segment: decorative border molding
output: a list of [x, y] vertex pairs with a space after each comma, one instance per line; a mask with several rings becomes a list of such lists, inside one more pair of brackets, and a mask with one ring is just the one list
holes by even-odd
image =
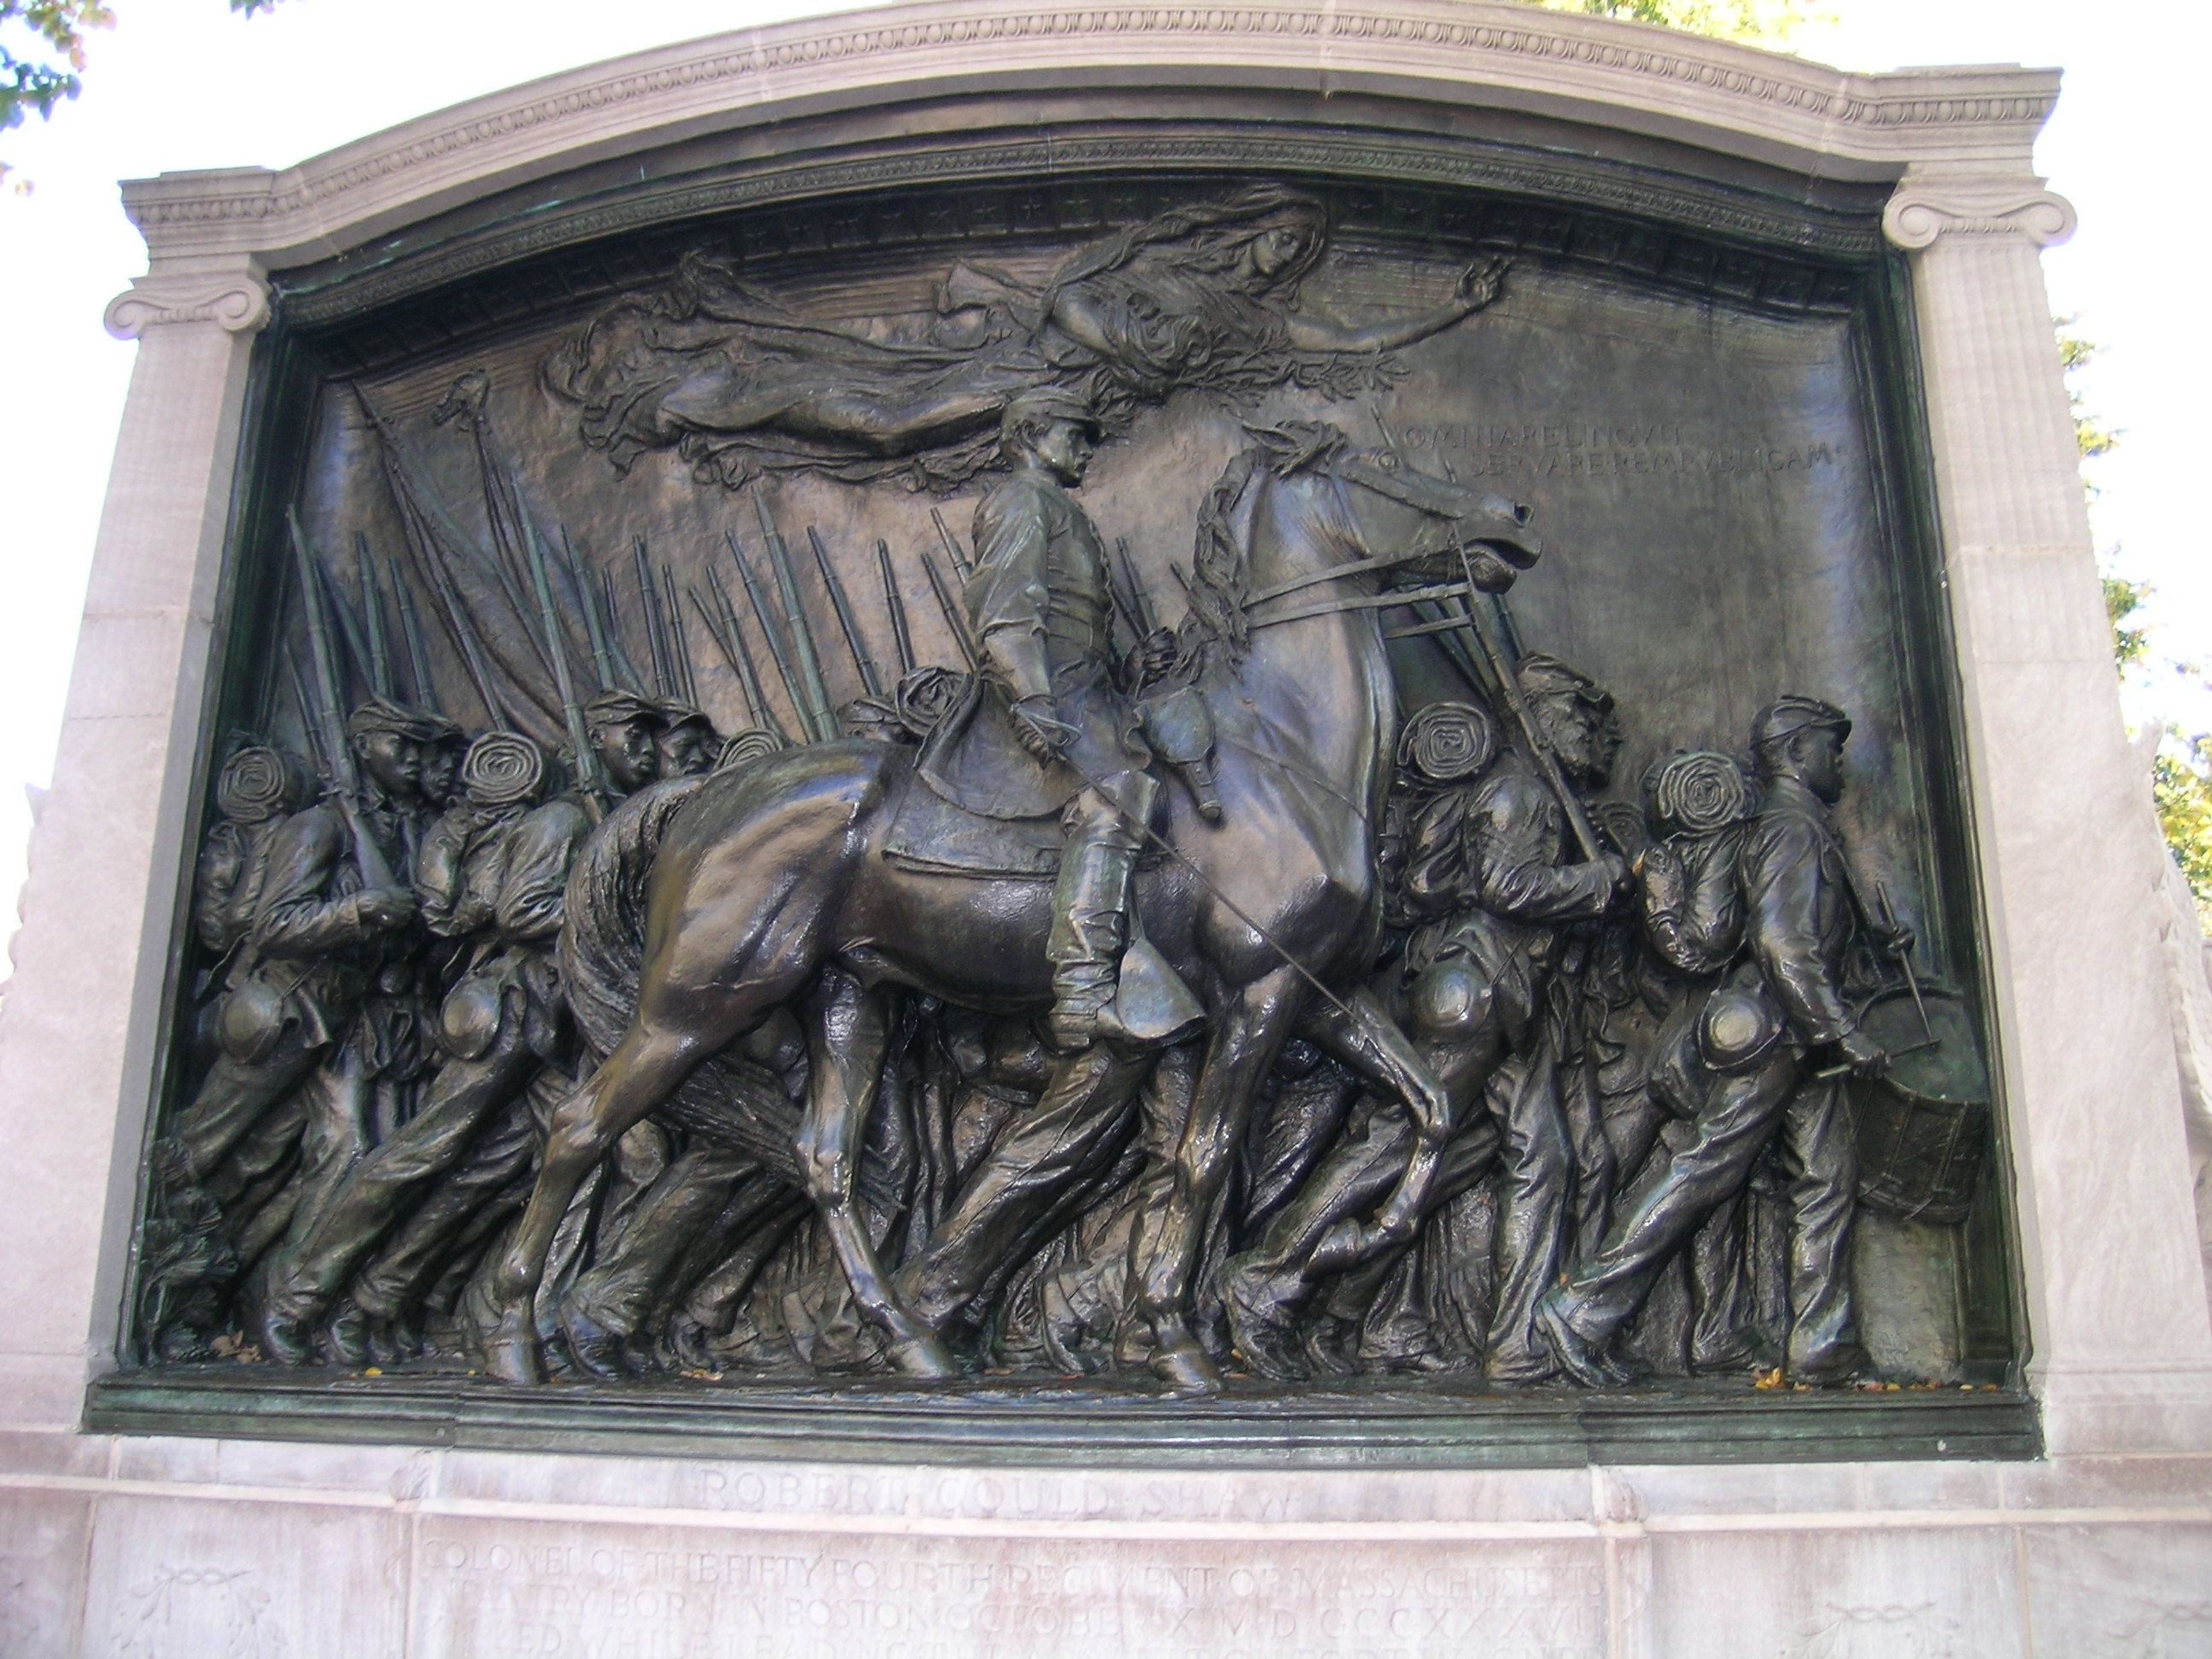
[[1007, 5], [1001, 0], [931, 0], [711, 38], [575, 71], [426, 117], [289, 168], [170, 174], [125, 185], [125, 206], [157, 258], [216, 249], [256, 252], [273, 269], [328, 257], [451, 205], [565, 168], [719, 131], [764, 125], [799, 114], [994, 88], [1285, 86], [1324, 94], [1366, 91], [1543, 113], [1745, 154], [1818, 176], [1893, 178], [1910, 163], [1947, 158], [2026, 170], [2032, 141], [2056, 99], [2057, 72], [2002, 68], [1860, 75], [1676, 32], [1482, 0], [1411, 0], [1390, 11], [1340, 9], [1327, 0], [1254, 0], [1232, 7]]
[[149, 327], [180, 324], [215, 322], [231, 333], [258, 331], [270, 319], [270, 290], [264, 283], [251, 276], [213, 279], [149, 276], [135, 280], [132, 287], [110, 301], [103, 313], [104, 327], [118, 339], [137, 339]]
[[1891, 198], [1883, 212], [1883, 232], [1891, 244], [1909, 251], [1924, 250], [1943, 236], [2026, 238], [2040, 248], [2065, 241], [2078, 224], [2075, 208], [2064, 197], [2039, 187], [2040, 180], [2015, 179], [1907, 182]]

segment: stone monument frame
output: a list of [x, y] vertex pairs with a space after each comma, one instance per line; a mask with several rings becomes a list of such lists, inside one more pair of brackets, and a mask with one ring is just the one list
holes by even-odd
[[[161, 1098], [175, 949], [247, 528], [270, 508], [245, 435], [283, 415], [284, 333], [615, 227], [627, 210], [667, 216], [684, 161], [720, 155], [793, 191], [883, 183], [879, 158], [830, 183], [797, 184], [816, 132], [836, 123], [892, 150], [953, 156], [1018, 114], [1041, 129], [1020, 154], [1085, 166], [1065, 134], [1085, 98], [1164, 112], [1186, 98], [1314, 114], [1310, 142], [1340, 156], [1364, 109], [1425, 110], [1436, 131], [1406, 137], [1403, 173], [1499, 151], [1489, 139], [1583, 134], [1613, 148], [1543, 181], [1603, 197], [1637, 156], [1702, 155], [1710, 176], [1679, 184], [1686, 215], [1728, 207], [1729, 156], [1804, 183], [1800, 236], [1844, 219], [1883, 289], [1899, 502], [1931, 557], [1922, 627], [1955, 650], [1954, 672], [1929, 692], [1955, 711], [1975, 908], [2014, 1215], [2017, 1393], [1917, 1401], [1915, 1425], [1856, 1434], [1823, 1401], [1812, 1428], [1746, 1441], [1738, 1422], [1682, 1417], [1653, 1429], [1571, 1412], [1517, 1446], [1444, 1432], [1297, 1445], [1195, 1428], [1170, 1452], [1195, 1465], [1387, 1462], [1431, 1466], [1890, 1458], [2087, 1457], [2202, 1451], [2212, 1432], [2212, 1328], [2192, 1239], [2172, 1036], [2162, 995], [2156, 853], [2123, 734], [2037, 251], [2071, 233], [2072, 210], [2032, 173], [2031, 144], [2056, 95], [2055, 74], [2003, 68], [1853, 76], [1710, 42], [1504, 6], [1416, 4], [1386, 15], [1282, 4], [1209, 12], [1003, 7], [951, 0], [735, 34], [561, 76], [431, 117], [289, 170], [169, 175], [125, 187], [152, 268], [108, 308], [109, 328], [140, 350], [103, 524], [53, 793], [37, 841], [0, 1069], [22, 1196], [0, 1229], [41, 1293], [16, 1292], [0, 1360], [16, 1424], [61, 1434], [244, 1436], [524, 1449], [1032, 1463], [1115, 1462], [1074, 1419], [1063, 1435], [988, 1448], [910, 1416], [828, 1444], [802, 1402], [735, 1439], [699, 1432], [696, 1416], [610, 1421], [587, 1400], [568, 1406], [180, 1397], [114, 1374], [146, 1127]], [[643, 175], [628, 199], [575, 200], [623, 173]], [[1186, 146], [1172, 166], [1237, 165]]]

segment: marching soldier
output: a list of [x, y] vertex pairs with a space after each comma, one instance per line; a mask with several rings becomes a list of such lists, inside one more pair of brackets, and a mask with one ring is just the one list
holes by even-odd
[[1812, 698], [1784, 696], [1756, 717], [1752, 737], [1763, 798], [1738, 854], [1748, 957], [1710, 998], [1665, 1058], [1701, 1097], [1693, 1141], [1673, 1158], [1664, 1176], [1617, 1219], [1601, 1249], [1539, 1304], [1538, 1324], [1564, 1370], [1594, 1386], [1621, 1378], [1606, 1349], [1637, 1311], [1668, 1258], [1713, 1211], [1740, 1195], [1758, 1158], [1778, 1139], [1792, 1172], [1789, 1374], [1814, 1384], [1847, 1379], [1867, 1363], [1856, 1336], [1847, 1262], [1857, 1170], [1840, 1078], [1820, 1075], [1831, 1055], [1859, 1077], [1880, 1077], [1889, 1056], [1856, 1023], [1848, 993], [1872, 981], [1870, 946], [1892, 956], [1910, 948], [1905, 929], [1870, 930], [1856, 900], [1844, 849], [1827, 814], [1844, 790], [1841, 755], [1851, 723], [1841, 709]]
[[[1527, 757], [1500, 747], [1486, 714], [1468, 705], [1463, 714], [1479, 718], [1480, 760], [1419, 815], [1412, 830], [1403, 890], [1407, 908], [1425, 919], [1408, 940], [1401, 999], [1409, 1030], [1454, 1103], [1453, 1136], [1428, 1197], [1431, 1209], [1468, 1188], [1502, 1153], [1508, 1176], [1499, 1225], [1499, 1290], [1487, 1345], [1486, 1369], [1498, 1382], [1540, 1381], [1554, 1369], [1533, 1342], [1528, 1320], [1536, 1297], [1558, 1273], [1566, 1235], [1575, 1167], [1553, 1074], [1560, 1042], [1553, 985], [1568, 927], [1601, 917], [1629, 883], [1626, 863], [1615, 854], [1572, 862], [1563, 805]], [[1267, 1227], [1255, 1248], [1228, 1264], [1224, 1292], [1237, 1348], [1258, 1373], [1290, 1378], [1304, 1370], [1292, 1342], [1297, 1313], [1322, 1278], [1353, 1267], [1363, 1289], [1375, 1290], [1407, 1242], [1365, 1240], [1358, 1219], [1398, 1182], [1416, 1144], [1411, 1115], [1399, 1101], [1370, 1097], [1348, 1135]], [[1520, 668], [1521, 688], [1565, 775], [1576, 786], [1594, 789], [1606, 782], [1620, 740], [1610, 697], [1580, 672], [1551, 657], [1530, 653]]]
[[664, 722], [655, 738], [659, 760], [659, 775], [665, 779], [703, 775], [716, 769], [724, 742], [704, 712], [680, 702], [668, 701], [658, 705]]
[[[471, 744], [462, 772], [465, 797], [444, 814], [424, 839], [416, 878], [422, 919], [432, 934], [467, 944], [470, 965], [444, 1000], [436, 1034], [447, 1057], [422, 1111], [362, 1162], [313, 1222], [304, 1238], [272, 1266], [264, 1304], [263, 1344], [272, 1357], [298, 1364], [308, 1357], [307, 1327], [336, 1300], [353, 1270], [427, 1188], [464, 1159], [489, 1120], [520, 1097], [541, 1066], [555, 1057], [564, 1009], [551, 951], [560, 929], [568, 868], [590, 822], [573, 795], [539, 804], [549, 769], [544, 754], [526, 737], [492, 732]], [[373, 1296], [380, 1318], [398, 1316]], [[341, 1332], [337, 1344], [343, 1353], [353, 1338]]]
[[618, 798], [634, 793], [663, 775], [659, 739], [668, 723], [663, 705], [629, 691], [617, 690], [601, 693], [585, 704], [583, 710], [586, 735], [610, 793]]

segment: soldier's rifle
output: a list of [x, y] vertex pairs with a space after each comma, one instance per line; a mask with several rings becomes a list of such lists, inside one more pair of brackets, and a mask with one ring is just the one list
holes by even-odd
[[818, 569], [866, 695], [880, 700], [884, 695], [884, 687], [875, 663], [868, 652], [856, 621], [848, 597], [816, 527], [809, 526], [806, 532]]
[[598, 573], [603, 613], [606, 618], [610, 653], [622, 677], [621, 684], [641, 694], [647, 690], [647, 679], [629, 656], [623, 638], [622, 609], [619, 596], [619, 586], [614, 569], [605, 567]]
[[931, 509], [931, 517], [951, 565], [963, 584], [973, 579], [974, 567], [957, 538], [950, 529], [941, 510], [933, 506]]
[[979, 645], [972, 635], [962, 607], [933, 556], [925, 550], [920, 559], [937, 603], [954, 641], [971, 672], [980, 667], [981, 660]]
[[802, 686], [806, 694], [810, 726], [818, 741], [832, 741], [837, 735], [835, 718], [808, 617], [800, 598], [788, 548], [769, 514], [762, 495], [756, 489], [752, 497], [789, 630], [789, 637]]
[[1115, 538], [1108, 570], [1109, 588], [1129, 626], [1139, 647], [1158, 627], [1148, 597], [1136, 576], [1127, 537]]
[[594, 823], [603, 818], [606, 793], [596, 750], [592, 748], [573, 676], [547, 570], [543, 544], [533, 526], [526, 518], [521, 525], [529, 574], [534, 591], [574, 757], [586, 811]]
[[665, 603], [665, 630], [673, 682], [677, 693], [691, 708], [699, 707], [696, 678], [685, 624], [678, 599], [678, 586], [672, 567], [664, 562], [662, 571], [662, 590]]
[[363, 597], [363, 610], [369, 655], [369, 676], [378, 696], [391, 699], [395, 693], [385, 627], [382, 597], [366, 533], [356, 529], [354, 539], [358, 573]]
[[602, 692], [614, 689], [617, 683], [605, 620], [600, 614], [597, 586], [592, 581], [564, 525], [560, 531], [562, 550], [573, 584], [576, 587], [583, 611], [599, 689]]
[[772, 711], [732, 602], [719, 576], [710, 566], [706, 573], [721, 620], [723, 631], [715, 635], [738, 679], [754, 727], [773, 732], [782, 744], [789, 744], [791, 738]]
[[655, 696], [664, 700], [678, 694], [679, 688], [674, 684], [672, 665], [659, 611], [659, 604], [645, 539], [641, 537], [633, 539], [633, 550], [635, 580], [644, 620]]
[[[1490, 638], [1471, 602], [1466, 615], [1468, 638], [1499, 688], [1530, 757], [1555, 797], [1585, 860], [1595, 860], [1604, 850], [1577, 795], [1573, 791], [1519, 684], [1516, 662], [1506, 661], [1502, 648]], [[1470, 601], [1477, 592], [1471, 557], [1462, 545], [1460, 553]]]
[[360, 811], [361, 777], [345, 733], [337, 671], [315, 560], [295, 508], [287, 507], [287, 524], [300, 574], [316, 696], [313, 712], [337, 805], [350, 832], [356, 865], [364, 887], [386, 890], [398, 885], [380, 844], [368, 830]]
[[915, 671], [916, 661], [905, 609], [887, 541], [878, 538], [876, 550], [879, 577], [902, 678]]
[[746, 561], [733, 531], [725, 532], [730, 552], [754, 615], [794, 714], [802, 738], [811, 741], [817, 731], [809, 705], [771, 607]]
[[437, 713], [437, 700], [411, 587], [394, 559], [386, 562], [386, 576], [394, 594], [404, 641], [407, 650], [415, 704]]

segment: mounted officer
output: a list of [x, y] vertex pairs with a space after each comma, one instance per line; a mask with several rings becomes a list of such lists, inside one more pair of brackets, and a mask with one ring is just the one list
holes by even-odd
[[[1140, 1040], [1117, 996], [1123, 952], [1132, 944], [1131, 879], [1159, 788], [1137, 717], [1117, 681], [1112, 641], [1114, 612], [1104, 550], [1097, 528], [1069, 492], [1082, 482], [1102, 430], [1087, 404], [1071, 392], [1048, 387], [1015, 397], [1003, 414], [1000, 445], [1011, 471], [980, 502], [973, 526], [976, 565], [963, 599], [982, 657], [980, 688], [942, 721], [918, 763], [924, 779], [954, 803], [1002, 818], [1060, 814], [1064, 838], [1048, 947], [1054, 999], [1048, 1030], [1057, 1047], [1073, 1052], [1099, 1038], [1160, 1041], [1158, 1023], [1148, 1018]], [[1168, 981], [1154, 989], [1186, 1027], [1200, 1014], [1194, 998], [1155, 959], [1148, 964]], [[1173, 637], [1158, 634], [1146, 642], [1139, 666], [1155, 668]], [[985, 714], [986, 705], [1002, 701], [1006, 718]], [[1007, 731], [1029, 759], [998, 739]]]

